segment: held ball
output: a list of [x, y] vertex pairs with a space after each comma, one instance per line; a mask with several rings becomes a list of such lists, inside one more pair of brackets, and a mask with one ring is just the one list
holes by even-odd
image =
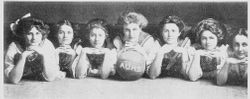
[[119, 55], [117, 63], [118, 66], [117, 69], [118, 74], [124, 79], [127, 80], [136, 80], [140, 78], [144, 73], [145, 69], [145, 60], [144, 56], [140, 53], [136, 51], [132, 50], [130, 50], [128, 51], [123, 52]]

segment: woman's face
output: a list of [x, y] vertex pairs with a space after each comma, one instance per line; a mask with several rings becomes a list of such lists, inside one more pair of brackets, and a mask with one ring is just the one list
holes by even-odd
[[234, 39], [233, 43], [232, 47], [233, 46], [234, 53], [236, 57], [236, 58], [241, 59], [245, 58], [246, 56], [247, 58], [248, 52], [247, 48], [248, 46], [248, 41], [246, 36], [242, 35], [236, 35]]
[[89, 37], [90, 43], [92, 47], [97, 48], [102, 48], [104, 44], [106, 38], [106, 34], [104, 30], [100, 28], [93, 28], [90, 32]]
[[179, 38], [180, 34], [179, 28], [176, 24], [172, 23], [168, 23], [166, 24], [165, 24], [162, 30], [162, 34], [163, 40], [166, 42], [164, 43], [171, 44], [177, 44], [178, 36]]
[[206, 50], [212, 50], [216, 48], [218, 41], [217, 36], [211, 32], [207, 30], [206, 30], [204, 31], [203, 31], [200, 38], [202, 47]]
[[141, 30], [140, 26], [138, 24], [134, 23], [129, 23], [131, 24], [126, 24], [123, 26], [124, 40], [124, 41], [133, 42], [138, 42], [139, 37]]
[[30, 31], [25, 35], [26, 41], [26, 43], [30, 46], [37, 46], [41, 43], [42, 39], [42, 37], [43, 37], [41, 32], [37, 30], [37, 28], [36, 27], [32, 27]]
[[74, 34], [73, 31], [72, 27], [71, 27], [67, 25], [64, 25], [60, 26], [60, 27], [58, 31], [58, 37], [57, 35], [59, 43], [61, 45], [70, 45], [73, 39]]

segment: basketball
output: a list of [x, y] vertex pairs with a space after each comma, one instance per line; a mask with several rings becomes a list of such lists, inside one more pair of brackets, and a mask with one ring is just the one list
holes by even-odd
[[130, 50], [128, 51], [123, 52], [119, 55], [117, 63], [118, 66], [117, 69], [118, 74], [125, 80], [137, 80], [144, 74], [145, 68], [145, 60], [144, 56], [140, 53], [136, 51], [132, 50]]

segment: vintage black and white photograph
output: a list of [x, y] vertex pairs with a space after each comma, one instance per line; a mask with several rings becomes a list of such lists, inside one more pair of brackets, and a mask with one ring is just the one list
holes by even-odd
[[104, 1], [7, 1], [2, 1], [3, 9], [2, 41], [3, 49], [2, 53], [3, 57], [2, 67], [3, 95], [3, 99], [248, 99], [248, 1], [189, 1]]

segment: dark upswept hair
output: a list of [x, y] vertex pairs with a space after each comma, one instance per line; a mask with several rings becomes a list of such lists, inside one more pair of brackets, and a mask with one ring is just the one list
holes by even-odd
[[[87, 23], [86, 29], [85, 38], [89, 38], [85, 40], [88, 40], [86, 41], [85, 41], [87, 45], [85, 46], [90, 46], [89, 36], [91, 31], [93, 30], [91, 29], [98, 28], [102, 29], [105, 33], [107, 39], [109, 37], [108, 32], [109, 32], [108, 29], [108, 25], [106, 20], [104, 19], [99, 18], [95, 18], [93, 19], [92, 19], [88, 22]], [[105, 39], [104, 46], [108, 45], [107, 44], [107, 41]]]
[[56, 29], [58, 33], [59, 28], [63, 25], [66, 25], [72, 27], [73, 30], [72, 23], [68, 20], [63, 20], [59, 21], [56, 25], [57, 29]]
[[225, 26], [218, 21], [212, 18], [209, 18], [205, 19], [201, 21], [194, 27], [194, 31], [196, 38], [196, 42], [200, 43], [199, 44], [201, 43], [200, 38], [201, 38], [201, 34], [205, 31], [209, 31], [215, 35], [216, 35], [216, 36], [218, 40], [218, 44], [216, 45], [220, 46], [225, 43], [225, 40], [224, 39], [227, 33], [226, 34]]
[[238, 35], [242, 35], [248, 37], [248, 33], [246, 28], [239, 28], [238, 32], [236, 33], [235, 33], [229, 37], [229, 42], [228, 42], [231, 49], [233, 48], [233, 46], [234, 38]]
[[25, 41], [25, 37], [30, 30], [34, 27], [40, 32], [41, 32], [42, 36], [42, 40], [43, 40], [47, 37], [50, 32], [49, 30], [49, 26], [46, 24], [41, 20], [36, 18], [29, 17], [27, 18], [23, 18], [18, 21], [15, 25], [15, 28], [11, 31], [14, 33], [15, 39], [14, 37], [15, 42], [19, 43], [23, 49], [27, 46]]
[[173, 23], [177, 25], [181, 34], [179, 37], [179, 39], [184, 39], [183, 30], [184, 32], [185, 25], [184, 21], [179, 17], [174, 15], [172, 16], [167, 16], [163, 17], [163, 18], [159, 24], [159, 28], [160, 30], [159, 31], [160, 35], [158, 36], [163, 37], [161, 35], [164, 25], [169, 23]]
[[14, 31], [16, 36], [23, 37], [34, 27], [36, 27], [39, 32], [41, 32], [42, 36], [43, 34], [43, 39], [44, 39], [48, 36], [49, 32], [49, 26], [45, 24], [44, 23], [42, 20], [30, 17], [22, 19], [18, 22], [18, 23]]
[[161, 21], [159, 24], [160, 29], [162, 30], [165, 24], [172, 23], [176, 24], [178, 27], [181, 33], [184, 29], [185, 25], [185, 24], [181, 18], [177, 16], [173, 15], [174, 16], [165, 16]]
[[127, 24], [134, 23], [138, 24], [141, 29], [145, 28], [148, 24], [148, 21], [145, 16], [139, 13], [131, 11], [126, 11], [122, 13], [118, 19], [118, 20], [117, 24], [120, 25], [121, 25]]
[[248, 37], [248, 32], [246, 28], [240, 28], [238, 34], [236, 35], [243, 35], [247, 37]]
[[90, 20], [87, 24], [87, 28], [86, 28], [88, 32], [87, 32], [89, 36], [89, 32], [90, 33], [92, 29], [97, 28], [99, 28], [105, 31], [106, 35], [107, 36], [108, 36], [107, 23], [107, 21], [103, 19], [99, 18], [97, 18]]
[[76, 43], [80, 43], [81, 45], [82, 39], [81, 41], [80, 34], [77, 32], [81, 29], [80, 28], [78, 24], [74, 24], [70, 21], [66, 19], [63, 20], [61, 20], [56, 23], [57, 24], [53, 26], [55, 26], [54, 31], [54, 36], [55, 38], [53, 39], [57, 39], [55, 41], [55, 46], [58, 47], [59, 46], [59, 42], [57, 37], [58, 35], [59, 30], [62, 25], [66, 25], [72, 28], [73, 30], [73, 39], [70, 45], [71, 45], [72, 48]]

